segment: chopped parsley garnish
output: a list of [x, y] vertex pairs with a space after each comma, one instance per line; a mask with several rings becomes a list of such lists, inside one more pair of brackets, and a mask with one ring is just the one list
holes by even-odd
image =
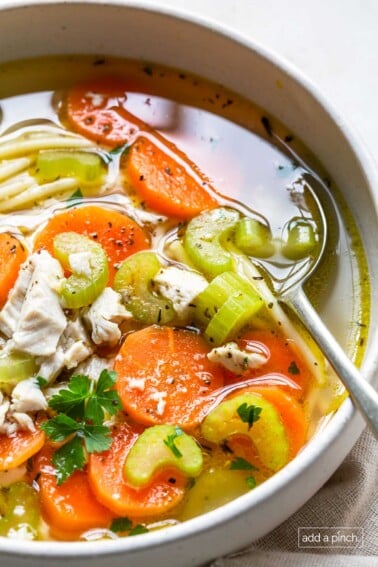
[[196, 484], [196, 480], [193, 478], [188, 478], [186, 485], [186, 487], [188, 490], [192, 489], [195, 485]]
[[150, 530], [142, 524], [137, 524], [133, 527], [132, 521], [126, 517], [121, 518], [117, 518], [112, 521], [110, 528], [111, 531], [117, 533], [130, 532], [127, 534], [131, 536], [138, 535], [144, 533], [146, 533]]
[[77, 201], [81, 201], [83, 198], [83, 194], [80, 188], [79, 188], [67, 198], [67, 208], [71, 207], [75, 205]]
[[262, 408], [254, 405], [249, 405], [245, 402], [237, 408], [237, 412], [239, 416], [244, 423], [248, 423], [248, 429], [251, 429], [254, 423], [259, 420]]
[[[60, 485], [77, 470], [81, 470], [84, 468], [86, 461], [86, 456], [83, 448], [82, 439], [76, 434], [72, 439], [57, 450], [55, 452], [52, 459], [53, 464], [56, 470], [57, 484]], [[47, 429], [45, 429], [46, 433], [49, 435]]]
[[36, 381], [39, 387], [42, 389], [48, 384], [48, 381], [44, 378], [41, 376], [37, 376], [36, 379]]
[[[236, 457], [230, 464], [230, 470], [249, 471], [258, 471], [258, 468], [245, 459], [241, 457]], [[255, 479], [251, 474], [245, 479], [249, 489], [255, 488], [257, 484]]]
[[108, 164], [112, 162], [115, 158], [122, 157], [126, 156], [130, 149], [130, 145], [129, 143], [125, 143], [123, 144], [115, 147], [109, 151], [104, 155], [103, 156], [104, 159]]
[[141, 524], [138, 524], [134, 526], [129, 533], [130, 536], [141, 535], [139, 534], [147, 533], [149, 532], [148, 528]]
[[110, 530], [116, 533], [130, 531], [132, 528], [132, 521], [127, 517], [122, 517], [118, 518], [115, 518], [112, 522], [110, 528]]
[[231, 462], [230, 466], [230, 470], [258, 470], [255, 466], [245, 459], [241, 457], [237, 457]]
[[66, 388], [61, 389], [49, 402], [49, 407], [57, 412], [57, 415], [42, 424], [41, 427], [53, 442], [67, 442], [54, 452], [52, 461], [56, 469], [57, 483], [61, 484], [76, 470], [82, 470], [86, 462], [88, 453], [98, 453], [108, 449], [111, 445], [110, 428], [102, 424], [106, 414], [114, 415], [122, 408], [117, 392], [113, 389], [116, 379], [116, 373], [105, 369], [101, 373], [97, 382], [84, 375], [76, 375], [71, 378]]
[[176, 447], [175, 441], [179, 436], [183, 434], [183, 431], [178, 427], [175, 428], [175, 433], [168, 435], [166, 439], [164, 439], [164, 443], [172, 452], [177, 458], [181, 458], [182, 454], [180, 450]]
[[246, 480], [248, 485], [249, 489], [251, 489], [255, 488], [257, 484], [255, 478], [252, 476], [248, 476]]

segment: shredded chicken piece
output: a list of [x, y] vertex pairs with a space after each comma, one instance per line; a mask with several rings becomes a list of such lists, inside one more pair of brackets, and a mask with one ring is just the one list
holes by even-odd
[[59, 339], [67, 325], [67, 321], [59, 300], [57, 290], [63, 277], [63, 271], [58, 261], [45, 251], [31, 255], [21, 268], [20, 274], [5, 306], [0, 314], [3, 332], [11, 338], [8, 345], [8, 349], [23, 352], [35, 356], [48, 356], [53, 354], [56, 350]]
[[160, 270], [153, 280], [154, 284], [161, 295], [170, 300], [177, 315], [181, 319], [185, 319], [190, 312], [191, 305], [197, 295], [203, 291], [208, 286], [208, 282], [202, 275], [190, 270], [181, 269], [174, 266], [170, 266]]
[[269, 360], [270, 354], [269, 350], [261, 344], [252, 350], [248, 350], [240, 349], [236, 342], [229, 342], [221, 346], [213, 349], [208, 353], [207, 357], [210, 361], [222, 364], [227, 369], [235, 373], [241, 373], [249, 369], [257, 368], [265, 364]]
[[121, 295], [108, 286], [91, 306], [85, 316], [85, 319], [91, 329], [91, 336], [94, 343], [98, 345], [103, 344], [113, 345], [117, 343], [122, 335], [119, 326], [124, 320], [131, 319], [132, 315], [122, 304], [122, 300]]

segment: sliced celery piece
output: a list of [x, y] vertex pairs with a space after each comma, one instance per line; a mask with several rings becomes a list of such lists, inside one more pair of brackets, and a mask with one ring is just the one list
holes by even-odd
[[99, 155], [93, 152], [73, 150], [47, 150], [39, 152], [36, 162], [36, 173], [40, 182], [50, 182], [62, 177], [73, 177], [84, 183], [91, 184], [99, 182], [105, 173], [105, 164]]
[[207, 340], [215, 346], [219, 346], [228, 340], [233, 338], [244, 326], [250, 322], [254, 315], [256, 315], [264, 303], [263, 299], [256, 293], [248, 294], [243, 291], [237, 291], [232, 294], [219, 309], [212, 318], [205, 330], [204, 334]]
[[[90, 305], [102, 292], [106, 286], [109, 278], [109, 270], [107, 257], [101, 245], [95, 242], [86, 236], [73, 232], [59, 233], [54, 239], [53, 244], [54, 255], [61, 263], [65, 270], [69, 270], [74, 273], [64, 280], [61, 287], [60, 293], [66, 308], [73, 309], [84, 307]], [[81, 258], [82, 267], [79, 267]], [[74, 264], [74, 257], [76, 261]]]
[[[282, 468], [289, 461], [289, 445], [284, 426], [277, 411], [273, 405], [262, 397], [251, 392], [247, 392], [222, 402], [207, 415], [201, 425], [201, 434], [208, 441], [219, 444], [237, 434], [245, 435], [250, 438], [257, 450], [262, 463], [271, 470], [276, 471]], [[241, 408], [260, 409], [259, 419], [251, 424], [241, 418]]]
[[207, 326], [211, 319], [218, 311], [230, 296], [235, 293], [241, 291], [249, 295], [255, 296], [255, 292], [248, 282], [234, 272], [226, 271], [214, 278], [204, 290], [194, 299], [195, 309], [195, 319], [199, 324]]
[[147, 485], [152, 479], [156, 472], [162, 469], [174, 467], [189, 477], [195, 477], [199, 475], [202, 469], [203, 463], [202, 451], [193, 437], [183, 432], [179, 427], [172, 425], [157, 425], [148, 428], [139, 436], [137, 440], [131, 448], [126, 458], [124, 466], [124, 473], [127, 480], [132, 484], [139, 487]]
[[233, 500], [249, 491], [247, 481], [250, 471], [238, 471], [221, 468], [211, 467], [202, 473], [188, 493], [186, 501], [180, 514], [180, 520], [184, 521], [193, 518], [217, 508]]
[[170, 321], [176, 316], [171, 301], [154, 293], [152, 287], [152, 281], [162, 266], [157, 255], [152, 252], [146, 252], [142, 251], [134, 254], [126, 259], [121, 265], [114, 279], [114, 289], [121, 293], [126, 306], [131, 312], [136, 320], [146, 325], [155, 324], [159, 324], [164, 325]]
[[260, 258], [266, 258], [271, 256], [274, 254], [275, 250], [272, 240], [272, 235], [268, 226], [253, 218], [244, 217], [237, 223], [235, 231], [235, 245], [243, 252], [248, 255]]
[[8, 392], [19, 382], [25, 379], [32, 377], [35, 373], [37, 369], [37, 366], [34, 358], [29, 355], [21, 353], [11, 353], [0, 356], [0, 388]]
[[317, 244], [315, 233], [312, 224], [304, 219], [299, 219], [289, 224], [288, 236], [286, 241], [282, 247], [282, 254], [289, 259], [297, 261], [309, 256], [314, 250]]
[[175, 261], [185, 265], [188, 267], [196, 269], [189, 257], [185, 249], [182, 240], [176, 239], [169, 243], [165, 246], [164, 253], [171, 259]]
[[3, 489], [2, 492], [4, 503], [4, 509], [3, 515], [0, 519], [0, 536], [16, 538], [19, 531], [20, 532], [19, 539], [26, 536], [31, 539], [36, 539], [38, 536], [38, 532], [40, 520], [39, 505], [39, 500], [37, 492], [31, 486], [24, 482], [17, 482], [8, 489]]
[[228, 237], [238, 221], [241, 215], [235, 210], [221, 207], [214, 209], [205, 211], [190, 221], [187, 226], [184, 238], [184, 246], [187, 253], [196, 268], [212, 278], [221, 273], [232, 268], [232, 258], [230, 253], [223, 248], [222, 242]]

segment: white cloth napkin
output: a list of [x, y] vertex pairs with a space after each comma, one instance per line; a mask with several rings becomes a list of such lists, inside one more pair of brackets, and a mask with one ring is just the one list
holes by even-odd
[[[219, 559], [212, 563], [211, 567], [360, 567], [378, 567], [378, 445], [373, 436], [366, 429], [349, 455], [325, 485], [316, 493], [312, 499], [291, 517], [269, 534], [258, 540], [245, 550], [227, 557]], [[298, 547], [298, 527], [353, 528], [362, 538], [357, 546], [349, 545], [342, 547], [313, 547], [305, 550]]]

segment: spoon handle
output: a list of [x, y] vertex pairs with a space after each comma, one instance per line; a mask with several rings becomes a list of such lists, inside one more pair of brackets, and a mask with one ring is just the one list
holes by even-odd
[[317, 313], [312, 306], [303, 290], [296, 288], [281, 298], [286, 304], [290, 306], [309, 332], [314, 340], [318, 345], [322, 352], [333, 368], [348, 391], [354, 404], [364, 417], [367, 424], [378, 440], [378, 393], [362, 376], [333, 336], [324, 324]]

